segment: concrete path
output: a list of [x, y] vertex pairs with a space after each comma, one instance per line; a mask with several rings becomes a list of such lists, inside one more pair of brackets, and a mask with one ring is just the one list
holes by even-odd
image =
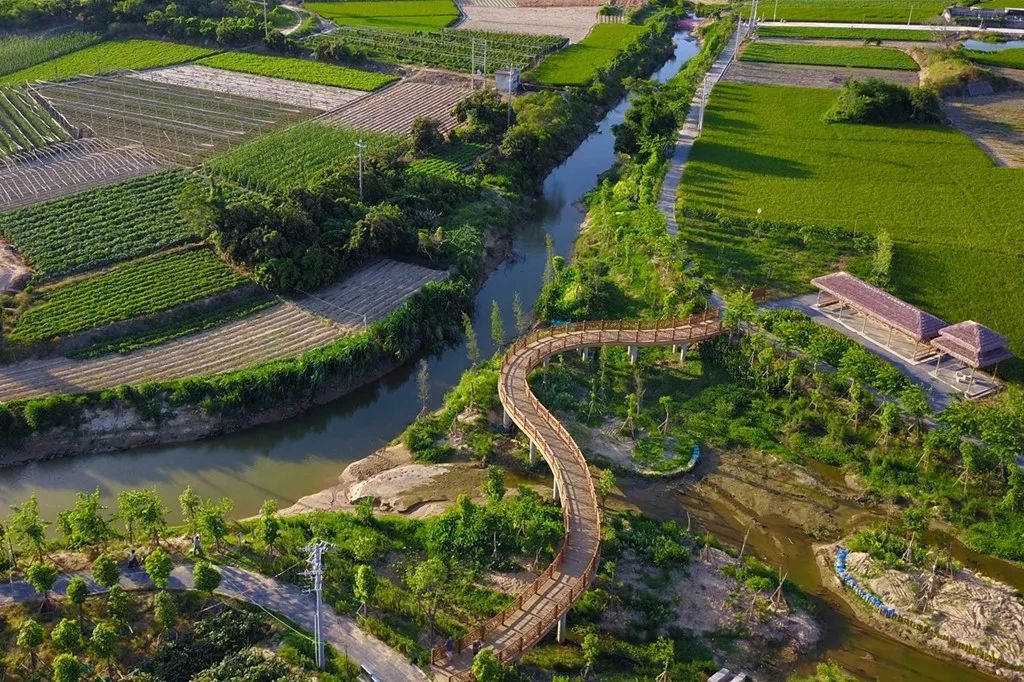
[[1024, 36], [1024, 29], [990, 27], [982, 28], [955, 25], [905, 24], [843, 23], [845, 22], [811, 22], [789, 21], [777, 22], [763, 21], [758, 24], [759, 27], [803, 27], [826, 28], [845, 28], [879, 30], [915, 30], [954, 33], [994, 33]]
[[[669, 233], [674, 236], [678, 234], [678, 226], [675, 214], [676, 199], [684, 168], [694, 144], [699, 134], [698, 129], [701, 104], [701, 91], [699, 87], [690, 104], [684, 124], [677, 137], [669, 167], [662, 184], [658, 200], [658, 206], [665, 216]], [[710, 92], [722, 77], [735, 56], [736, 47], [734, 34], [729, 38], [722, 52], [707, 74], [710, 98]]]
[[[309, 632], [313, 630], [314, 599], [312, 594], [295, 585], [280, 582], [269, 577], [232, 566], [218, 566], [222, 579], [217, 594], [251, 603], [285, 617]], [[362, 631], [353, 619], [336, 613], [331, 607], [325, 605], [323, 612], [325, 641], [369, 670], [381, 680], [419, 682], [426, 679], [426, 675], [385, 644]], [[31, 586], [21, 580], [0, 585], [0, 604], [37, 601], [39, 596]], [[188, 590], [194, 587], [191, 565], [179, 565], [172, 571], [169, 589]], [[150, 589], [154, 586], [144, 571], [122, 572], [120, 584], [127, 590]], [[106, 591], [93, 581], [88, 573], [60, 575], [53, 591], [58, 596], [64, 595], [69, 580], [77, 574], [85, 579], [93, 595]]]
[[437, 678], [449, 682], [470, 680], [469, 666], [472, 660], [472, 643], [493, 648], [502, 661], [515, 660], [561, 621], [567, 612], [585, 592], [595, 573], [600, 552], [601, 512], [588, 465], [579, 447], [566, 430], [532, 393], [527, 380], [529, 373], [550, 357], [568, 351], [614, 345], [629, 347], [679, 345], [686, 346], [716, 337], [724, 331], [716, 310], [689, 319], [651, 322], [589, 322], [546, 329], [517, 341], [503, 359], [498, 391], [506, 416], [506, 426], [517, 425], [532, 442], [531, 451], [539, 451], [551, 468], [555, 480], [556, 500], [560, 499], [564, 511], [565, 533], [562, 547], [554, 561], [533, 584], [520, 594], [509, 608], [453, 644], [451, 654], [440, 646], [431, 653]]

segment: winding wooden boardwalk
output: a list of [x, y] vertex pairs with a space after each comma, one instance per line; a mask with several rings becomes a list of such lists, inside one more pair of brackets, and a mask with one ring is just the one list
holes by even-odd
[[586, 590], [596, 570], [600, 552], [601, 514], [589, 468], [580, 449], [568, 432], [539, 401], [528, 387], [528, 374], [550, 357], [566, 351], [612, 345], [629, 347], [679, 345], [683, 346], [711, 339], [724, 332], [716, 310], [686, 319], [651, 322], [589, 322], [546, 329], [519, 340], [507, 352], [503, 361], [498, 388], [507, 426], [513, 423], [525, 433], [550, 466], [564, 511], [565, 535], [562, 547], [552, 563], [533, 585], [517, 596], [512, 606], [491, 620], [476, 627], [465, 637], [454, 643], [450, 652], [443, 647], [433, 649], [432, 660], [438, 679], [460, 682], [473, 679], [469, 670], [474, 642], [481, 647], [492, 647], [502, 660], [510, 661], [535, 644], [560, 621]]

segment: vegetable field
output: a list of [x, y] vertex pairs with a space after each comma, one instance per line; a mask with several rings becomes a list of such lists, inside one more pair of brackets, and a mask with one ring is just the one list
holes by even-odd
[[872, 47], [846, 47], [776, 43], [756, 41], [743, 50], [741, 61], [791, 64], [891, 69], [898, 70], [918, 70], [918, 65], [910, 56], [898, 50]]
[[0, 83], [24, 83], [38, 80], [53, 81], [66, 80], [81, 75], [97, 75], [126, 70], [140, 70], [195, 60], [212, 54], [214, 50], [187, 45], [151, 40], [134, 40], [113, 40], [99, 43], [0, 77]]
[[1017, 228], [1024, 213], [1024, 170], [997, 167], [971, 140], [946, 126], [914, 124], [890, 125], [825, 124], [821, 118], [837, 97], [835, 91], [742, 85], [723, 81], [714, 91], [705, 120], [704, 133], [695, 145], [686, 170], [681, 193], [682, 205], [746, 218], [756, 217], [759, 208], [765, 220], [802, 225], [837, 226], [854, 233], [889, 231], [896, 242], [894, 289], [898, 294], [949, 321], [973, 318], [1008, 335], [1018, 353], [1024, 350], [1024, 307], [1005, 303], [1024, 299], [1024, 233]]
[[1020, 69], [1024, 69], [1024, 48], [1013, 48], [1004, 50], [988, 52], [969, 50], [966, 55], [973, 61], [982, 65], [1013, 68]]
[[220, 261], [210, 249], [202, 248], [159, 255], [117, 266], [111, 270], [57, 285], [47, 291], [16, 319], [8, 338], [15, 341], [33, 342], [86, 330], [172, 308], [181, 304], [207, 297], [245, 283], [247, 279]]
[[467, 96], [465, 88], [449, 85], [417, 81], [408, 79], [383, 91], [361, 99], [325, 117], [322, 121], [348, 128], [367, 130], [384, 133], [409, 134], [415, 118], [426, 117], [437, 119], [441, 130], [447, 131], [455, 127], [457, 122], [451, 112], [457, 103]]
[[629, 24], [597, 24], [584, 40], [546, 59], [531, 75], [531, 79], [543, 85], [559, 86], [580, 85], [587, 83], [600, 68], [608, 66], [622, 51], [643, 33], [643, 27]]
[[397, 80], [396, 76], [365, 71], [308, 60], [237, 52], [225, 52], [202, 59], [198, 63], [211, 67], [244, 73], [260, 75], [307, 83], [368, 91], [375, 90]]
[[38, 149], [57, 142], [70, 140], [71, 136], [29, 95], [20, 89], [7, 86], [0, 86], [0, 158], [21, 152]]
[[399, 137], [354, 130], [308, 122], [255, 140], [207, 163], [207, 169], [257, 191], [280, 192], [306, 184], [315, 176], [357, 153], [356, 142], [361, 139], [371, 147], [402, 144], [403, 140]]
[[353, 26], [366, 26], [391, 30], [408, 31], [428, 31], [445, 27], [455, 22], [460, 15], [452, 0], [372, 0], [368, 1], [346, 0], [337, 2], [318, 2], [304, 4], [307, 9], [339, 24]]
[[0, 76], [27, 68], [40, 63], [99, 42], [102, 38], [98, 34], [73, 31], [48, 37], [33, 37], [12, 35], [0, 38]]
[[194, 238], [176, 204], [176, 199], [189, 180], [188, 173], [173, 171], [148, 176], [104, 188], [84, 192], [62, 199], [25, 208], [0, 217], [0, 234], [12, 242], [41, 276], [52, 277], [93, 268], [104, 264], [137, 257]]
[[[777, 19], [789, 21], [826, 21], [860, 23], [891, 23], [924, 22], [928, 19], [940, 16], [948, 3], [943, 0], [779, 0], [777, 7]], [[760, 8], [759, 14], [764, 18], [770, 19], [776, 15], [776, 5], [773, 3]]]
[[898, 29], [888, 29], [884, 30], [865, 28], [813, 27], [762, 26], [757, 29], [757, 37], [766, 38], [825, 39], [834, 40], [850, 40], [915, 41], [932, 41], [933, 33], [924, 30]]
[[559, 36], [520, 35], [464, 30], [446, 30], [418, 33], [406, 33], [348, 26], [343, 26], [329, 35], [314, 40], [319, 41], [340, 41], [348, 46], [362, 50], [377, 59], [399, 63], [419, 64], [466, 72], [470, 72], [476, 53], [478, 70], [483, 68], [481, 49], [483, 41], [487, 40], [487, 72], [491, 73], [510, 64], [525, 69], [537, 62], [541, 57], [562, 47], [568, 40]]
[[462, 175], [462, 169], [471, 164], [475, 159], [488, 150], [488, 145], [469, 143], [462, 143], [444, 150], [436, 155], [430, 156], [414, 161], [409, 168], [410, 172], [420, 173], [426, 175], [449, 177]]

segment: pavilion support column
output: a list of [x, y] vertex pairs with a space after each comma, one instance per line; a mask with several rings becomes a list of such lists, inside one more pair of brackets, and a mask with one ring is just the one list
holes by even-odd
[[628, 349], [630, 364], [636, 364], [638, 357], [638, 346], [634, 345], [628, 347]]
[[943, 356], [943, 355], [940, 351], [937, 356], [937, 359], [934, 374], [933, 372], [934, 377], [938, 375], [939, 367], [941, 363]]
[[861, 332], [859, 332], [863, 335], [865, 335], [866, 331], [866, 326], [868, 319], [867, 315], [865, 314], [861, 314], [863, 315]]
[[553, 503], [556, 505], [560, 505], [561, 502], [560, 493], [557, 476], [553, 477], [553, 485], [552, 489]]
[[966, 391], [965, 395], [969, 398], [970, 396], [970, 392], [973, 386], [975, 379], [976, 368], [972, 366], [971, 370], [969, 382]]
[[557, 643], [563, 643], [565, 639], [566, 630], [567, 622], [567, 614], [563, 614], [557, 621], [556, 638]]
[[531, 467], [535, 464], [536, 460], [536, 450], [537, 450], [535, 442], [531, 438], [529, 448], [529, 463]]

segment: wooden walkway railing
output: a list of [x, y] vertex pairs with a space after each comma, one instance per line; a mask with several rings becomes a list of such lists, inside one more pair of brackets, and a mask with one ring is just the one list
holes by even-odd
[[719, 336], [724, 330], [716, 309], [684, 319], [643, 322], [605, 321], [580, 323], [546, 328], [519, 339], [508, 349], [503, 359], [498, 387], [499, 397], [507, 415], [534, 443], [551, 468], [564, 510], [564, 537], [562, 545], [552, 564], [500, 614], [474, 628], [454, 644], [450, 653], [442, 646], [432, 649], [431, 660], [437, 679], [459, 682], [473, 680], [470, 668], [473, 643], [492, 647], [501, 661], [513, 661], [550, 631], [583, 594], [596, 572], [600, 553], [601, 513], [588, 465], [580, 449], [568, 432], [531, 392], [527, 381], [529, 373], [549, 357], [568, 350], [609, 345], [642, 346], [678, 345], [699, 342]]

